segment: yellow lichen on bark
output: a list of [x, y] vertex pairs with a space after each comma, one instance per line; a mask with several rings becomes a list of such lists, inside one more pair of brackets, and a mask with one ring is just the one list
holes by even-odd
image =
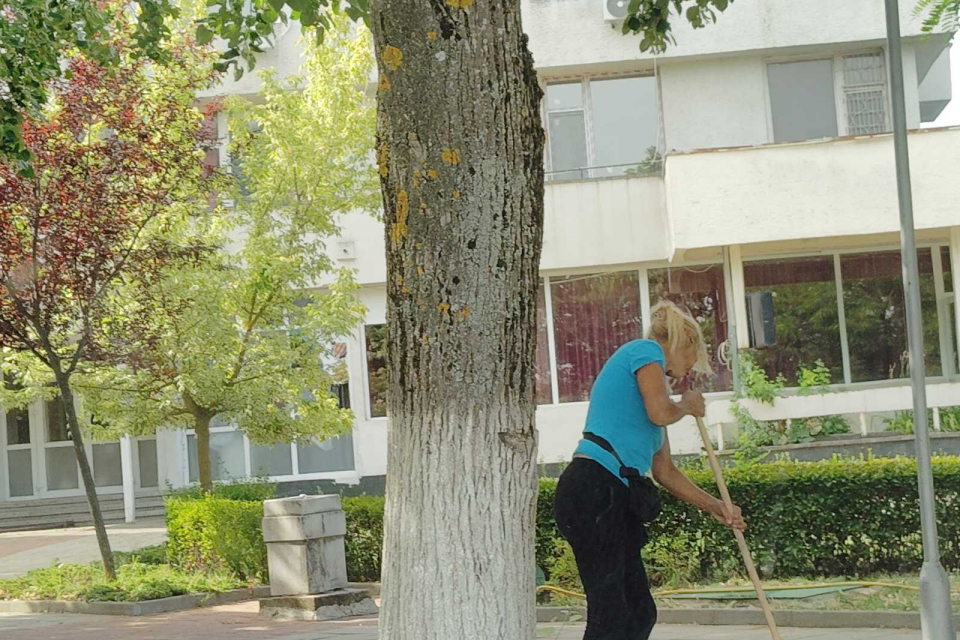
[[389, 70], [396, 71], [401, 66], [403, 59], [403, 54], [401, 50], [394, 46], [391, 45], [384, 48], [381, 57], [384, 64]]
[[465, 10], [474, 4], [474, 0], [446, 0], [447, 4], [453, 7], [458, 9]]
[[380, 177], [386, 178], [389, 173], [389, 164], [388, 147], [386, 142], [382, 142], [379, 146], [377, 155]]
[[409, 213], [409, 201], [407, 193], [404, 189], [398, 193], [397, 200], [397, 210], [396, 215], [397, 221], [391, 226], [391, 239], [394, 244], [400, 244], [408, 233], [407, 220]]
[[447, 164], [454, 165], [454, 166], [460, 163], [460, 154], [459, 150], [455, 149], [446, 149], [442, 151], [442, 161]]
[[391, 89], [391, 84], [389, 78], [386, 74], [381, 74], [379, 80], [379, 89], [382, 91], [387, 91]]

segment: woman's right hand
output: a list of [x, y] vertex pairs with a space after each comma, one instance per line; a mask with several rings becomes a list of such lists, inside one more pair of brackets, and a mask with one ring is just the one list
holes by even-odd
[[702, 393], [694, 390], [688, 390], [683, 392], [680, 403], [688, 415], [699, 417], [705, 417], [705, 401]]

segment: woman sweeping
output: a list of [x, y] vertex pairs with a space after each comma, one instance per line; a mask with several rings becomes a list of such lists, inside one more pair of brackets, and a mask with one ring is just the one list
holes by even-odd
[[605, 364], [592, 389], [584, 436], [560, 479], [556, 492], [556, 520], [560, 531], [572, 547], [587, 598], [588, 618], [584, 640], [647, 640], [658, 616], [639, 551], [647, 541], [644, 525], [659, 513], [659, 499], [656, 488], [646, 476], [651, 471], [655, 480], [678, 498], [713, 515], [721, 524], [742, 530], [745, 526], [738, 506], [728, 511], [723, 502], [698, 488], [673, 464], [665, 427], [687, 416], [704, 416], [704, 397], [697, 391], [685, 391], [678, 403], [671, 400], [666, 378], [681, 379], [691, 371], [709, 372], [706, 347], [698, 324], [687, 312], [667, 300], [653, 307], [649, 339], [632, 341], [619, 349]]

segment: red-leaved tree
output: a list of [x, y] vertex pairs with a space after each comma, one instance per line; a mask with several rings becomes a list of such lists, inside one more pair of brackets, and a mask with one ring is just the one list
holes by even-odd
[[214, 142], [203, 125], [204, 114], [196, 108], [196, 94], [213, 81], [210, 54], [186, 40], [171, 45], [170, 65], [150, 67], [128, 55], [133, 46], [131, 34], [121, 32], [115, 42], [122, 64], [109, 70], [81, 56], [70, 60], [68, 78], [51, 86], [51, 103], [44, 113], [25, 117], [22, 139], [35, 158], [27, 176], [13, 163], [0, 164], [0, 361], [8, 383], [27, 385], [26, 364], [47, 372], [48, 396], [59, 394], [88, 500], [107, 576], [114, 577], [114, 564], [87, 457], [70, 378], [88, 367], [115, 288], [123, 279], [153, 277], [172, 261], [197, 257], [197, 248], [186, 241], [192, 215], [208, 210], [207, 196], [216, 177], [203, 169], [204, 155]]

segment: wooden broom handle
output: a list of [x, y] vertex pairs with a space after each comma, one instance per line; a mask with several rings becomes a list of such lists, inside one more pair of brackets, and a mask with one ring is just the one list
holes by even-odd
[[[733, 529], [746, 568], [755, 590], [772, 636], [773, 640], [782, 640], [771, 609], [765, 595], [742, 530]], [[732, 511], [733, 504], [723, 477], [722, 471], [704, 422], [700, 416], [695, 418], [723, 501], [728, 510]]]

